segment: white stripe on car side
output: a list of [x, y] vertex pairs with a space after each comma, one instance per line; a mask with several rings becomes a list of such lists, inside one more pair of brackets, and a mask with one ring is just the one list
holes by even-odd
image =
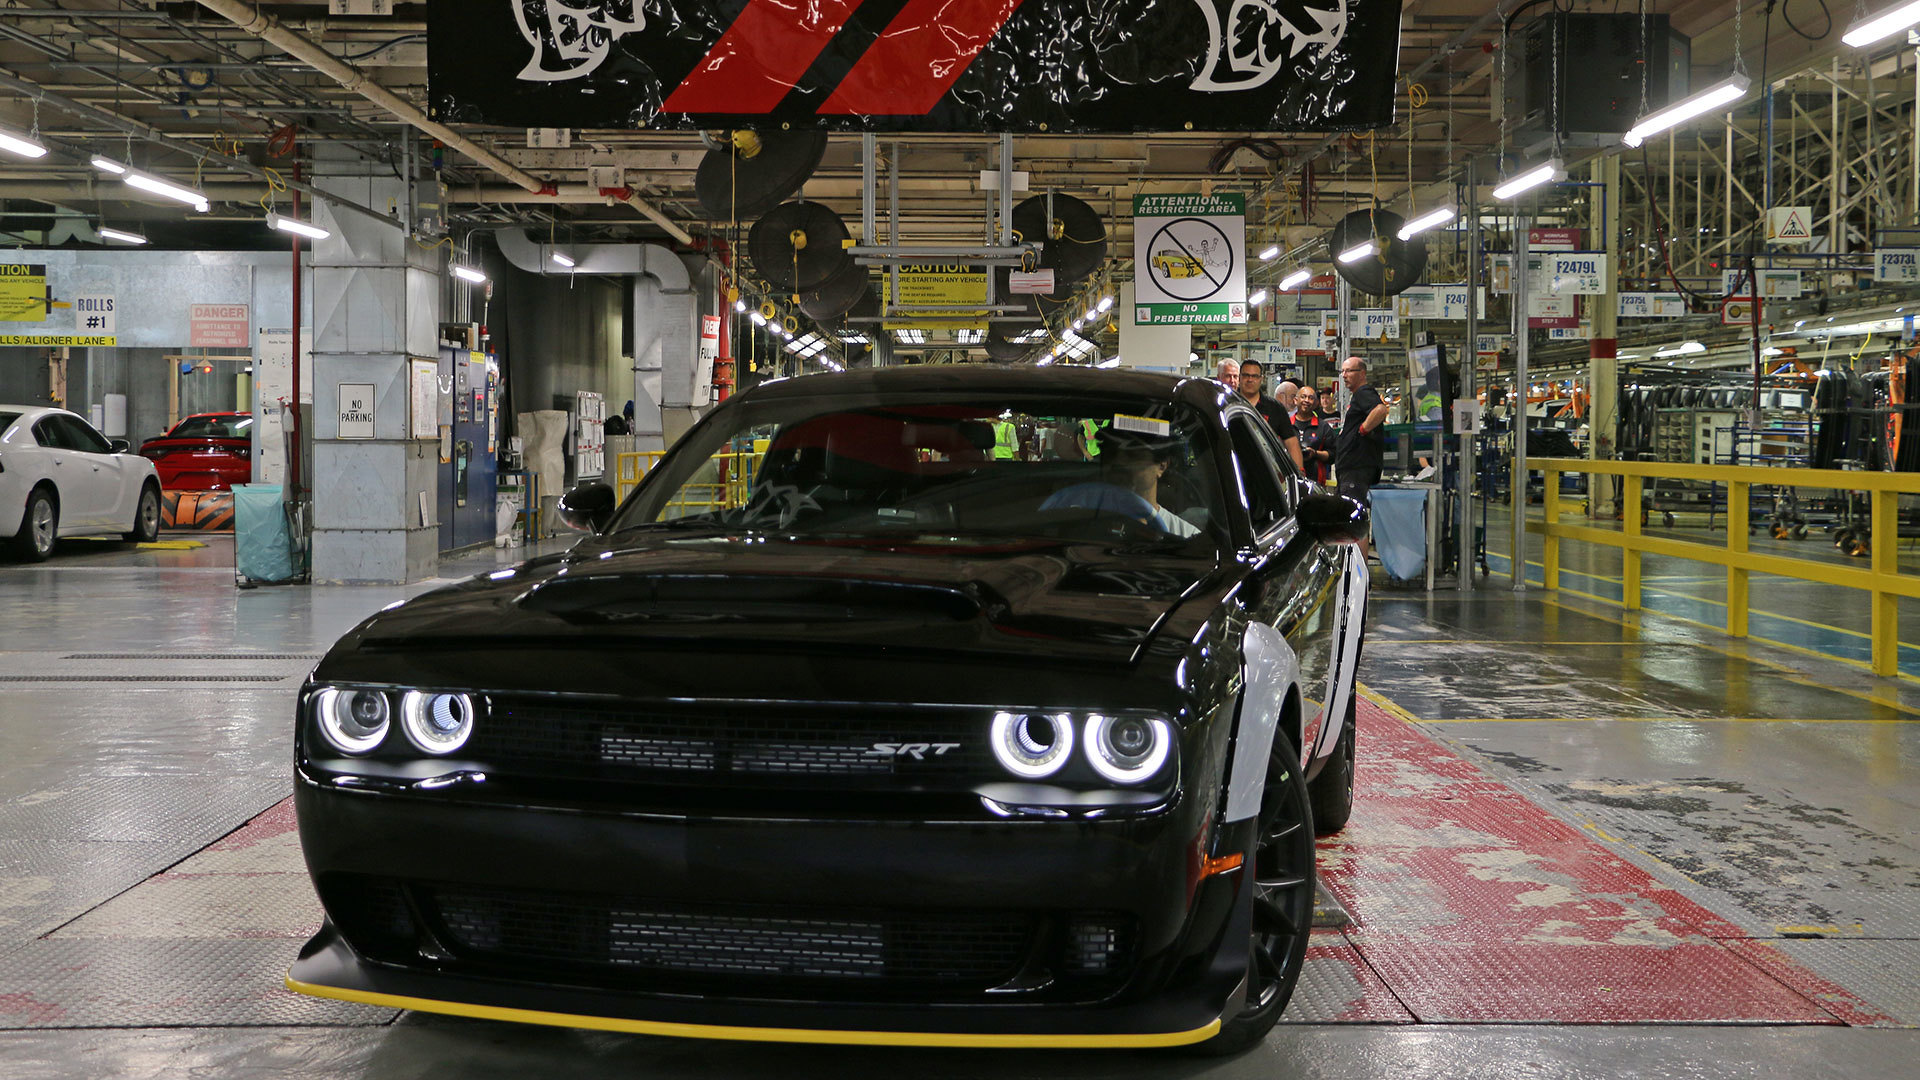
[[1370, 582], [1364, 556], [1356, 545], [1343, 545], [1345, 567], [1340, 587], [1335, 660], [1330, 670], [1326, 698], [1327, 706], [1316, 744], [1308, 760], [1319, 760], [1331, 756], [1343, 732], [1349, 703], [1357, 678], [1357, 667]]
[[1253, 818], [1259, 811], [1265, 783], [1268, 758], [1286, 696], [1299, 678], [1298, 656], [1278, 630], [1269, 624], [1251, 621], [1245, 633], [1243, 646], [1244, 676], [1231, 765], [1225, 820], [1230, 823]]

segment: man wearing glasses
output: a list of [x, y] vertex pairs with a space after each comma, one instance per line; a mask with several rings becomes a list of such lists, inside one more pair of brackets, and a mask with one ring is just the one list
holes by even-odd
[[1296, 470], [1305, 472], [1298, 434], [1288, 414], [1288, 409], [1277, 401], [1262, 396], [1263, 368], [1259, 361], [1248, 360], [1242, 362], [1239, 369], [1239, 392], [1261, 416], [1286, 448]]
[[1361, 357], [1349, 357], [1342, 364], [1339, 375], [1351, 396], [1335, 444], [1333, 460], [1338, 493], [1370, 505], [1370, 491], [1381, 475], [1384, 455], [1385, 435], [1382, 429], [1389, 410], [1378, 392], [1368, 384], [1367, 364]]

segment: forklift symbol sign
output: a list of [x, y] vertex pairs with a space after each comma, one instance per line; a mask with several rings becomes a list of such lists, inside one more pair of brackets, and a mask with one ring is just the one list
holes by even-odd
[[339, 385], [338, 439], [371, 439], [375, 438], [374, 384], [343, 384]]

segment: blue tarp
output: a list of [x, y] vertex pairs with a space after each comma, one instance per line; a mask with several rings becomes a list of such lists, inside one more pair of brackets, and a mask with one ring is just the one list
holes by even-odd
[[1407, 582], [1421, 577], [1425, 574], [1427, 532], [1425, 518], [1428, 491], [1421, 489], [1376, 487], [1371, 490], [1372, 538], [1383, 568], [1393, 580]]
[[289, 581], [295, 575], [281, 485], [249, 484], [233, 486], [236, 571], [241, 579], [268, 583]]

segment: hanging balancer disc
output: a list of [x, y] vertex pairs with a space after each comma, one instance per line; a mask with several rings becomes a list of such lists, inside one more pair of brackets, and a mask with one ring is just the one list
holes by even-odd
[[[1347, 215], [1332, 228], [1327, 240], [1336, 271], [1356, 289], [1377, 296], [1395, 296], [1416, 283], [1426, 266], [1427, 252], [1424, 237], [1418, 236], [1403, 241], [1396, 236], [1405, 223], [1400, 215], [1384, 210], [1359, 210]], [[1339, 262], [1337, 256], [1367, 242], [1373, 238], [1379, 247], [1374, 254], [1361, 257], [1350, 263]]]
[[824, 131], [754, 132], [734, 146], [707, 151], [698, 166], [695, 179], [696, 196], [709, 218], [718, 221], [747, 221], [759, 217], [797, 192], [818, 167], [827, 147], [828, 137]]
[[801, 201], [779, 204], [753, 225], [748, 236], [748, 253], [756, 272], [778, 290], [803, 292], [816, 289], [854, 261], [843, 245], [851, 236], [840, 217], [823, 204]]
[[867, 268], [850, 260], [844, 268], [834, 274], [818, 287], [801, 295], [799, 306], [803, 313], [820, 323], [832, 322], [847, 314], [869, 291], [869, 276]]
[[1031, 197], [1016, 205], [1012, 217], [1013, 227], [1024, 242], [1040, 241], [1043, 245], [1040, 268], [1055, 270], [1056, 295], [1068, 291], [1065, 287], [1084, 281], [1103, 265], [1107, 250], [1107, 233], [1098, 212], [1082, 200], [1058, 193]]

